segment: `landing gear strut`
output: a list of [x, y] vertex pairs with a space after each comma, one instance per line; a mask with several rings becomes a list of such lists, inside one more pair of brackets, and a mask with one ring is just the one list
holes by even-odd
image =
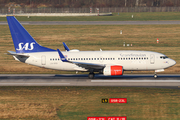
[[89, 73], [88, 77], [90, 78], [88, 79], [93, 79], [94, 77], [94, 73]]
[[154, 73], [154, 78], [157, 78], [158, 77], [156, 73]]

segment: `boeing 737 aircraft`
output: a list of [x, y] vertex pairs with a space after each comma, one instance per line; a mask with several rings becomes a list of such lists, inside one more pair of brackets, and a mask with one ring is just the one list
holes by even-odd
[[44, 47], [38, 44], [18, 21], [14, 16], [7, 16], [7, 20], [13, 41], [16, 52], [12, 51], [8, 51], [10, 55], [12, 55], [18, 61], [29, 64], [37, 66], [56, 70], [69, 71], [85, 71], [89, 72], [89, 77], [90, 79], [94, 78], [94, 72], [98, 72], [107, 75], [111, 76], [118, 75], [123, 75], [123, 71], [155, 71], [154, 77], [157, 78], [156, 72], [164, 71], [164, 69], [172, 66], [176, 64], [176, 62], [165, 55], [160, 53], [149, 51], [129, 51], [125, 50], [121, 51], [88, 51], [70, 50], [64, 42], [63, 44], [66, 51], [61, 52], [59, 49], [56, 50]]

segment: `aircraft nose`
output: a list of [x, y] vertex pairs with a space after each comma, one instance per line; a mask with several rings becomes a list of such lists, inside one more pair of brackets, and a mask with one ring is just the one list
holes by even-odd
[[174, 66], [176, 63], [176, 61], [171, 59], [169, 62], [170, 66]]

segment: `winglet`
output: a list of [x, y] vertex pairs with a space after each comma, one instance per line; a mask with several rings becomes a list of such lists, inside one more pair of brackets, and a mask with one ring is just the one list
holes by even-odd
[[69, 62], [64, 56], [60, 50], [58, 48], [57, 50], [59, 55], [62, 62]]
[[63, 42], [63, 45], [66, 51], [70, 51], [70, 50], [67, 45]]

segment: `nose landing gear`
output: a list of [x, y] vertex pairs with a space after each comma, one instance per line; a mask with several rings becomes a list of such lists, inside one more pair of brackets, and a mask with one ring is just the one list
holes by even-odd
[[156, 79], [158, 77], [156, 73], [154, 73], [154, 78]]

